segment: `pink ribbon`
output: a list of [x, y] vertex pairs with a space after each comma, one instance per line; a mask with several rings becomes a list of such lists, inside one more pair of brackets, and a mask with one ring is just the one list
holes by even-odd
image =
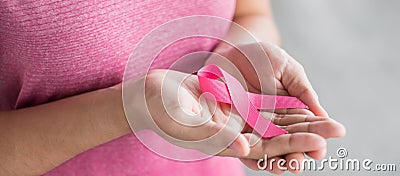
[[[295, 97], [285, 96], [265, 95], [246, 92], [238, 80], [217, 66], [215, 65], [206, 65], [199, 70], [197, 74], [201, 89], [203, 93], [208, 92], [214, 95], [216, 101], [233, 105], [240, 115], [246, 122], [253, 129], [264, 138], [269, 138], [287, 133], [288, 132], [278, 127], [266, 118], [262, 116], [258, 110], [263, 109], [297, 108], [309, 108]], [[224, 77], [226, 82], [222, 82], [216, 79]]]

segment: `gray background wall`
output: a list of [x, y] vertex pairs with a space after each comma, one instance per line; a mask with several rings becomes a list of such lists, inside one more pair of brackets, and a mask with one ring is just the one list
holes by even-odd
[[[287, 51], [304, 65], [312, 83], [319, 94], [321, 101], [332, 117], [341, 122], [347, 127], [347, 134], [346, 138], [329, 140], [327, 154], [337, 158], [336, 151], [339, 147], [345, 147], [348, 152], [348, 158], [364, 159], [368, 158], [377, 163], [392, 163], [397, 164], [397, 172], [370, 172], [338, 171], [334, 172], [327, 169], [323, 172], [306, 172], [300, 175], [400, 175], [400, 144], [399, 140], [400, 120], [400, 48], [399, 44], [400, 34], [400, 1], [394, 0], [304, 0], [300, 1], [286, 0], [272, 0], [275, 18], [280, 29], [284, 47]], [[255, 172], [247, 169], [248, 176], [270, 175], [266, 172]]]

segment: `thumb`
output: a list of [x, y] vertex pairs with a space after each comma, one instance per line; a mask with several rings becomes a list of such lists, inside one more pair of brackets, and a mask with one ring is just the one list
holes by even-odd
[[250, 152], [250, 145], [248, 141], [243, 134], [240, 134], [233, 142], [228, 148], [233, 150], [238, 156], [247, 156]]
[[313, 88], [304, 70], [303, 66], [292, 58], [290, 58], [289, 61], [282, 74], [282, 82], [283, 86], [287, 89], [289, 94], [298, 98], [305, 103], [316, 116], [328, 117], [328, 113], [326, 111], [321, 105], [318, 99], [318, 95]]
[[328, 117], [328, 113], [325, 110], [321, 105], [318, 99], [318, 97], [314, 89], [313, 89], [309, 80], [302, 65], [298, 62], [292, 57], [284, 50], [275, 45], [269, 44], [264, 47], [269, 54], [270, 60], [274, 68], [280, 68], [278, 74], [278, 78], [282, 84], [284, 88], [288, 91], [289, 95], [294, 96], [298, 98], [306, 104], [315, 115], [320, 116]]

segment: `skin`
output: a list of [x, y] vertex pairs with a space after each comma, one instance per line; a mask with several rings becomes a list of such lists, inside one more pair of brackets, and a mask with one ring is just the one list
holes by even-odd
[[[335, 138], [344, 136], [345, 130], [343, 126], [339, 123], [330, 118], [314, 116], [312, 112], [304, 109], [291, 109], [285, 110], [285, 113], [269, 112], [262, 112], [265, 117], [274, 117], [272, 122], [286, 129], [290, 133], [272, 138], [259, 140], [255, 145], [250, 146], [251, 130], [245, 123], [241, 117], [227, 104], [217, 103], [207, 99], [202, 100], [200, 87], [196, 76], [174, 71], [162, 70], [153, 70], [146, 78], [141, 81], [146, 81], [146, 103], [143, 101], [133, 101], [134, 104], [128, 106], [135, 108], [134, 112], [139, 113], [141, 117], [148, 117], [133, 120], [142, 124], [141, 128], [150, 129], [156, 132], [170, 142], [176, 145], [187, 148], [195, 149], [208, 154], [241, 158], [241, 161], [250, 168], [258, 170], [257, 165], [258, 159], [263, 158], [266, 153], [269, 158], [278, 160], [282, 158], [287, 160], [296, 159], [301, 162], [305, 154], [312, 158], [317, 159], [323, 158], [326, 152], [326, 138]], [[195, 144], [179, 141], [197, 141], [205, 139], [216, 134], [221, 135], [214, 139], [203, 141]], [[177, 97], [166, 102], [161, 100], [169, 97]], [[217, 149], [222, 149], [227, 148], [219, 153], [213, 153]], [[273, 173], [280, 173], [280, 170], [272, 170]], [[140, 93], [133, 97], [143, 97]], [[153, 118], [155, 124], [148, 120]], [[134, 82], [135, 87], [141, 86]], [[230, 146], [229, 144], [233, 138], [235, 138]], [[143, 111], [146, 108], [149, 112]], [[165, 110], [160, 112], [160, 108]], [[212, 113], [211, 117], [207, 116]], [[194, 114], [196, 118], [192, 118]]]
[[[256, 39], [259, 43], [254, 43], [254, 40], [245, 34], [238, 33], [231, 29], [225, 40], [234, 45], [234, 47], [223, 42], [219, 44], [214, 51], [226, 58], [229, 62], [213, 59], [213, 55], [207, 62], [209, 64], [215, 64], [239, 78], [241, 74], [245, 80], [245, 84], [250, 92], [261, 93], [261, 86], [263, 86], [262, 93], [282, 95], [289, 95], [297, 97], [309, 106], [310, 110], [282, 109], [277, 110], [272, 114], [265, 115], [270, 116], [280, 117], [284, 114], [288, 114], [285, 119], [290, 118], [297, 119], [296, 123], [287, 124], [287, 130], [292, 133], [309, 131], [319, 135], [325, 138], [337, 137], [341, 137], [345, 135], [345, 128], [340, 124], [329, 118], [328, 114], [320, 104], [316, 93], [310, 83], [301, 64], [299, 63], [283, 50], [279, 48], [280, 42], [279, 34], [274, 21], [271, 8], [268, 1], [254, 0], [238, 0], [234, 17], [234, 21], [248, 30]], [[263, 47], [269, 61], [268, 67], [271, 67], [273, 74], [263, 75], [262, 78], [274, 83], [276, 90], [269, 90], [268, 87], [274, 87], [260, 82], [254, 69], [248, 69], [258, 66], [250, 63], [261, 63], [256, 60], [250, 61], [237, 50], [252, 51], [248, 49], [254, 47]], [[296, 159], [301, 162], [304, 158], [305, 154], [315, 159], [323, 158], [326, 152], [326, 147], [322, 147], [321, 149], [309, 152], [292, 152], [285, 155], [274, 157], [269, 155], [269, 158], [278, 160], [282, 158], [287, 160]], [[242, 162], [251, 169], [258, 170], [257, 165], [257, 160], [241, 159]], [[278, 174], [283, 172], [275, 165], [273, 170], [267, 171]], [[229, 67], [233, 66], [239, 71], [235, 71]], [[289, 170], [295, 174], [301, 171]], [[322, 145], [322, 143], [315, 143], [312, 145]], [[316, 120], [312, 122], [307, 121], [310, 119]], [[272, 121], [278, 125], [279, 122]]]
[[[309, 82], [301, 65], [297, 62], [285, 52], [275, 45], [268, 43], [256, 43], [252, 44], [237, 45], [238, 48], [251, 48], [256, 45], [261, 45], [268, 54], [268, 58], [271, 64], [274, 73], [261, 77], [268, 82], [263, 82], [260, 84], [273, 82], [277, 87], [269, 86], [269, 88], [277, 88], [273, 90], [268, 89], [268, 84], [264, 85], [267, 89], [262, 92], [268, 94], [287, 95], [296, 96], [309, 106], [311, 110], [301, 109], [279, 109], [273, 112], [264, 112], [264, 116], [269, 117], [274, 117], [272, 122], [285, 128], [289, 133], [294, 134], [304, 132], [312, 132], [304, 134], [303, 138], [311, 138], [312, 133], [317, 134], [325, 139], [341, 137], [345, 135], [345, 128], [339, 123], [328, 117], [326, 112], [321, 106], [316, 95]], [[230, 70], [234, 74], [240, 74], [244, 76], [246, 86], [250, 92], [261, 93], [261, 87], [256, 75], [256, 71], [249, 69], [253, 65], [239, 54], [235, 48], [221, 50], [219, 53], [229, 60], [234, 67], [239, 68], [235, 73], [229, 64], [222, 60], [212, 59], [208, 60], [209, 64], [216, 64], [222, 67], [226, 70]], [[277, 160], [282, 158], [288, 160], [295, 159], [301, 162], [304, 158], [307, 155], [315, 159], [319, 159], [323, 158], [326, 152], [326, 147], [322, 147], [312, 151], [294, 151], [278, 156], [268, 154], [269, 158]], [[250, 160], [248, 158], [240, 160], [251, 169], [258, 170], [257, 165], [257, 159]], [[307, 143], [315, 146], [324, 146], [325, 140]], [[252, 131], [244, 129], [242, 132], [245, 136]], [[281, 173], [281, 171], [275, 169], [267, 171], [274, 173]], [[281, 135], [272, 139], [280, 138], [286, 135]], [[289, 170], [295, 173], [300, 171]], [[276, 146], [278, 151], [280, 146]], [[321, 114], [316, 117], [315, 114]]]
[[[122, 98], [122, 85], [118, 85], [108, 88], [94, 91], [33, 107], [5, 112], [0, 112], [0, 175], [39, 175], [48, 171], [69, 159], [93, 147], [131, 132], [123, 111]], [[175, 87], [182, 78], [189, 76], [182, 73], [173, 72], [172, 76], [165, 77], [167, 70], [153, 70], [146, 78], [132, 84], [133, 88], [147, 80], [154, 80], [145, 87], [147, 91], [152, 93], [145, 96], [150, 113], [154, 115], [147, 118], [139, 118], [148, 120], [152, 117], [157, 124], [169, 124], [159, 126], [159, 129], [145, 122], [138, 125], [142, 128], [152, 129], [158, 133], [160, 128], [169, 135], [178, 139], [193, 140], [210, 136], [222, 130], [224, 135], [239, 135], [232, 144], [217, 155], [237, 157], [250, 168], [257, 169], [253, 163], [266, 154], [271, 158], [294, 158], [301, 159], [306, 154], [315, 159], [322, 158], [326, 149], [326, 138], [344, 136], [344, 130], [343, 126], [329, 118], [318, 102], [317, 97], [310, 84], [301, 66], [293, 59], [285, 55], [279, 55], [269, 58], [275, 70], [279, 70], [280, 74], [274, 74], [279, 94], [289, 94], [300, 98], [311, 107], [311, 112], [300, 110], [281, 110], [281, 112], [266, 112], [272, 114], [290, 114], [278, 117], [272, 122], [283, 125], [291, 133], [270, 139], [261, 140], [255, 146], [249, 147], [249, 129], [243, 128], [244, 123], [235, 113], [225, 113], [231, 110], [230, 106], [216, 104], [216, 112], [207, 123], [195, 128], [189, 128], [178, 124], [166, 113], [153, 113], [165, 108], [160, 101], [161, 80], [167, 82], [170, 87]], [[274, 24], [268, 2], [255, 0], [238, 0], [234, 21], [245, 27], [261, 41], [279, 44], [279, 36]], [[175, 108], [182, 106], [176, 101], [171, 101], [168, 108], [183, 120], [188, 117], [179, 112], [183, 109], [190, 107], [187, 111], [199, 114], [200, 110], [195, 108], [203, 103], [197, 99], [199, 88], [194, 84], [196, 79], [192, 76], [190, 86], [182, 87], [189, 95], [187, 100], [181, 96], [181, 100], [186, 102], [181, 109]], [[227, 36], [228, 41], [246, 46], [252, 45], [240, 34], [229, 32]], [[207, 153], [209, 149], [206, 143], [195, 146], [190, 146], [174, 141], [169, 141], [179, 145], [190, 148], [194, 148]], [[232, 52], [224, 43], [215, 48], [215, 52], [227, 55]], [[132, 100], [132, 104], [127, 104], [140, 115], [146, 116], [147, 112], [135, 108], [141, 101]], [[257, 91], [257, 83], [252, 83], [252, 73], [246, 73], [246, 82], [254, 87], [253, 91]], [[233, 63], [240, 63], [241, 59], [228, 58]], [[173, 94], [177, 90], [171, 89], [169, 93]], [[277, 168], [270, 172], [279, 173]], [[311, 117], [315, 114], [322, 117]], [[211, 102], [203, 102], [204, 106]], [[211, 109], [203, 108], [203, 112]], [[224, 140], [223, 134], [219, 140]], [[234, 120], [230, 121], [231, 116]]]

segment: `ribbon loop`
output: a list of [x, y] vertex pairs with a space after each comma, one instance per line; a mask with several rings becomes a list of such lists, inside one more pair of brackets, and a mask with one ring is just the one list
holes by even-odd
[[[266, 118], [262, 116], [258, 110], [262, 109], [301, 108], [309, 108], [295, 97], [286, 96], [264, 95], [246, 92], [238, 80], [217, 66], [215, 65], [206, 65], [197, 72], [198, 78], [202, 92], [208, 92], [214, 95], [216, 99], [216, 101], [233, 105], [240, 115], [246, 122], [246, 123], [264, 138], [269, 138], [287, 133], [288, 132], [278, 127]], [[226, 82], [222, 82], [216, 79], [224, 77]]]

